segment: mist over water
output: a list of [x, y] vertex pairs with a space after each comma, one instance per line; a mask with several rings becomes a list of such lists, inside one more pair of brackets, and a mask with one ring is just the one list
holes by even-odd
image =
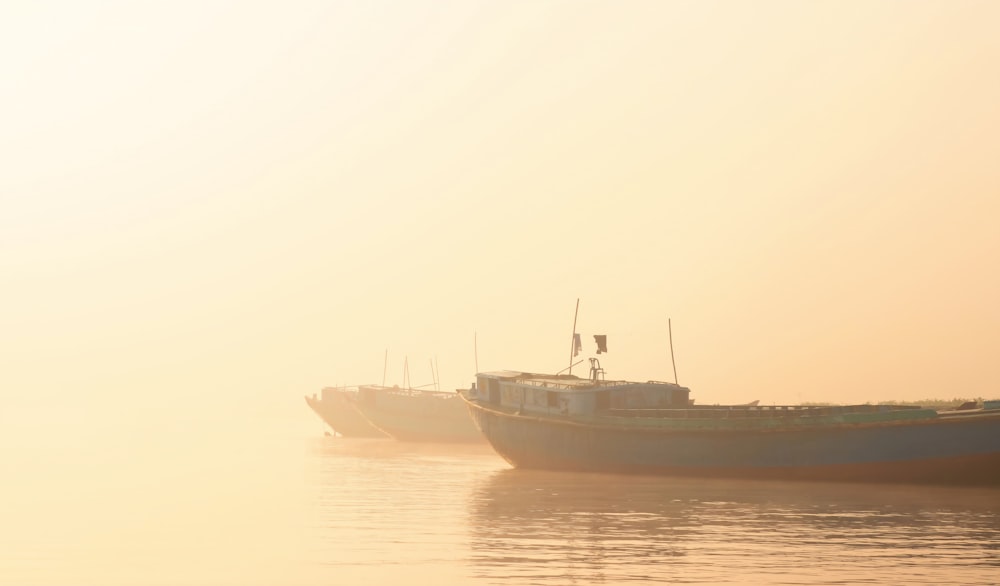
[[312, 530], [317, 547], [310, 562], [327, 567], [329, 582], [359, 583], [520, 584], [557, 585], [606, 583], [803, 584], [885, 583], [932, 584], [994, 584], [1000, 565], [1000, 502], [996, 491], [914, 487], [724, 481], [513, 470], [489, 453], [473, 447], [457, 451], [446, 446], [407, 446], [379, 440], [343, 440], [328, 437], [313, 452], [318, 472], [317, 523]]
[[103, 420], [106, 433], [87, 435], [79, 428], [25, 429], [8, 420], [3, 437], [4, 497], [0, 502], [0, 584], [40, 585], [419, 584], [534, 584], [705, 583], [841, 584], [845, 583], [994, 584], [1000, 568], [1000, 496], [993, 490], [679, 479], [513, 470], [487, 446], [421, 445], [323, 436], [323, 424], [298, 400], [265, 416], [253, 417], [266, 403], [210, 412], [169, 412], [180, 427], [173, 433], [138, 432], [125, 420]]
[[136, 3], [0, 1], [0, 586], [95, 586], [580, 584], [636, 582], [989, 584], [998, 582], [997, 491], [736, 483], [517, 472], [489, 450], [331, 439], [301, 400], [327, 385], [380, 383], [467, 388], [479, 370], [557, 371], [567, 367], [573, 323], [592, 353], [594, 335], [607, 335], [607, 379], [673, 380], [675, 369], [698, 403], [852, 403], [1000, 397], [995, 375], [1000, 336], [1000, 213], [999, 2], [908, 1], [528, 2], [408, 0]]
[[330, 544], [321, 560], [366, 578], [389, 577], [400, 571], [431, 583], [436, 576], [454, 576], [454, 583], [552, 584], [646, 582], [746, 583], [919, 583], [994, 584], [1000, 535], [1000, 508], [995, 491], [855, 485], [756, 483], [539, 472], [511, 470], [490, 455], [470, 450], [456, 455], [446, 447], [417, 449], [378, 442], [359, 444], [329, 440], [318, 450], [321, 492], [319, 512], [327, 524], [316, 529]]
[[[302, 435], [267, 418], [236, 425], [227, 413], [187, 415], [169, 411], [136, 426], [129, 420], [81, 416], [83, 424], [49, 426], [43, 429], [1, 434], [5, 467], [3, 498], [0, 502], [0, 584], [279, 584], [296, 554], [302, 521], [304, 456]], [[163, 423], [173, 416], [176, 427], [170, 430]], [[99, 431], [87, 434], [90, 425]]]
[[478, 546], [474, 558], [485, 577], [518, 576], [541, 583], [562, 584], [593, 581], [619, 582], [774, 583], [991, 583], [997, 563], [993, 556], [1000, 524], [995, 493], [970, 491], [945, 491], [889, 487], [677, 479], [501, 471], [480, 484], [470, 503]]

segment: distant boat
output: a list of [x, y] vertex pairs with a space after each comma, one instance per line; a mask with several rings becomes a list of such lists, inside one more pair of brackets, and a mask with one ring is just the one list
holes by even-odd
[[593, 358], [590, 378], [506, 371], [478, 373], [476, 385], [460, 393], [480, 430], [500, 455], [517, 468], [645, 473], [685, 476], [838, 481], [922, 483], [1000, 486], [1000, 404], [991, 400], [982, 408], [939, 412], [918, 407], [881, 405], [815, 406], [702, 405], [694, 406], [689, 398], [689, 389], [673, 383], [604, 380], [603, 371]]
[[321, 390], [320, 396], [305, 397], [306, 404], [334, 431], [344, 437], [387, 437], [384, 433], [375, 428], [356, 408], [358, 389], [350, 387], [326, 387]]
[[437, 442], [484, 443], [485, 439], [473, 422], [464, 403], [457, 393], [371, 385], [359, 387], [358, 398], [355, 406], [371, 425], [389, 436], [401, 441], [414, 442]]

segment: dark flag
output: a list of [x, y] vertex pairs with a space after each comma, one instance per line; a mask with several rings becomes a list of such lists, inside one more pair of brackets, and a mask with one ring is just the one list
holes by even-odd
[[593, 335], [598, 347], [596, 354], [607, 353], [607, 345], [606, 341], [607, 335]]

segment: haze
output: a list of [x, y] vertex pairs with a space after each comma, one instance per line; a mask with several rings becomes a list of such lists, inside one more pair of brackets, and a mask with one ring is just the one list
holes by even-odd
[[998, 192], [1000, 5], [990, 2], [627, 2], [530, 2], [54, 3], [13, 2], [0, 7], [2, 170], [0, 174], [0, 362], [3, 417], [17, 427], [123, 438], [168, 430], [180, 415], [211, 430], [214, 416], [252, 424], [271, 418], [309, 418], [300, 398], [326, 385], [381, 382], [388, 350], [387, 384], [401, 383], [405, 359], [414, 385], [430, 384], [435, 360], [444, 390], [468, 386], [477, 368], [552, 372], [567, 367], [575, 299], [585, 351], [592, 356], [594, 334], [607, 334], [609, 352], [601, 357], [609, 378], [672, 380], [666, 320], [671, 319], [678, 376], [699, 402], [845, 402], [998, 396], [993, 370], [1000, 345]]

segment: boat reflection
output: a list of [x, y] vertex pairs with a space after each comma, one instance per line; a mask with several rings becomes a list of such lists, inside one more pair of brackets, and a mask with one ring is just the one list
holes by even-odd
[[470, 563], [477, 577], [500, 583], [560, 584], [644, 581], [732, 581], [737, 565], [748, 576], [776, 571], [810, 580], [843, 565], [844, 556], [863, 555], [876, 559], [920, 557], [924, 561], [938, 557], [943, 567], [955, 562], [957, 550], [968, 560], [996, 572], [1000, 517], [997, 490], [960, 488], [684, 479], [503, 469], [478, 483], [469, 499]]
[[645, 579], [645, 575], [632, 575], [630, 570], [653, 564], [669, 564], [671, 559], [686, 554], [683, 545], [687, 536], [695, 530], [689, 517], [690, 505], [684, 498], [672, 498], [661, 493], [662, 483], [655, 479], [633, 477], [621, 484], [621, 477], [525, 470], [504, 470], [493, 474], [474, 489], [470, 500], [471, 566], [483, 577], [494, 579], [510, 578], [511, 583], [559, 583], [564, 580], [598, 583], [608, 580]]

